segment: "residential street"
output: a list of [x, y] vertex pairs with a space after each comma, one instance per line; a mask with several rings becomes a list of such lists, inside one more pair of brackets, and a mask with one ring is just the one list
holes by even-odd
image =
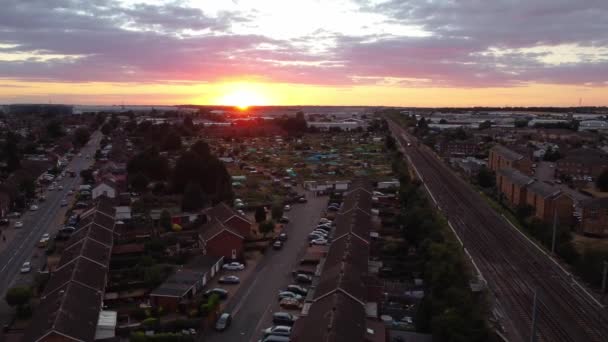
[[286, 229], [289, 239], [281, 250], [270, 249], [257, 266], [256, 273], [250, 277], [241, 286], [238, 292], [230, 298], [226, 311], [232, 313], [233, 317], [232, 325], [227, 331], [221, 332], [210, 331], [205, 333], [204, 341], [216, 342], [225, 341], [257, 341], [261, 336], [261, 330], [271, 325], [271, 317], [273, 312], [280, 311], [277, 298], [278, 292], [293, 282], [291, 272], [295, 267], [302, 256], [307, 245], [307, 235], [316, 226], [321, 214], [327, 203], [327, 197], [314, 197], [312, 193], [307, 193], [308, 203], [293, 205], [291, 211], [285, 213], [291, 220]]
[[[44, 265], [44, 249], [38, 249], [37, 244], [41, 236], [45, 233], [50, 233], [52, 237], [62, 223], [68, 207], [61, 207], [60, 204], [63, 199], [73, 200], [67, 194], [70, 188], [77, 187], [80, 183], [81, 178], [77, 175], [74, 179], [68, 176], [57, 184], [64, 186], [63, 190], [45, 191], [46, 200], [38, 204], [39, 209], [35, 211], [25, 211], [19, 219], [12, 219], [11, 226], [3, 229], [4, 231], [15, 230], [13, 226], [15, 221], [23, 221], [23, 227], [18, 229], [4, 242], [0, 242], [0, 268], [0, 318], [0, 322], [3, 326], [11, 314], [11, 310], [3, 299], [8, 288], [17, 284], [30, 284], [37, 271]], [[77, 172], [90, 166], [93, 162], [93, 156], [101, 141], [101, 133], [95, 132], [86, 146], [81, 149], [82, 157], [75, 156], [67, 168]], [[32, 272], [25, 274], [20, 274], [20, 268], [25, 261], [32, 261]], [[91, 155], [89, 159], [85, 159], [87, 155]]]

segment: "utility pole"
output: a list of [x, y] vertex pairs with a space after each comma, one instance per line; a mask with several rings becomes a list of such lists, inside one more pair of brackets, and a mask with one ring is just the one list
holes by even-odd
[[537, 310], [537, 291], [536, 288], [534, 291], [534, 295], [532, 313], [532, 320], [531, 331], [530, 342], [536, 342], [536, 330]]
[[551, 248], [551, 252], [554, 256], [555, 252], [556, 237], [557, 227], [557, 211], [555, 207], [554, 209], [553, 228], [552, 241]]

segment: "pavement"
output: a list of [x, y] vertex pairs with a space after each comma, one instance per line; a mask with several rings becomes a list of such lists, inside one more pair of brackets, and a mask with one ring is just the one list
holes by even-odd
[[[6, 241], [0, 241], [0, 299], [0, 325], [5, 326], [12, 314], [12, 310], [3, 299], [8, 289], [17, 285], [27, 285], [31, 284], [37, 271], [43, 268], [46, 260], [44, 250], [36, 247], [40, 237], [45, 233], [54, 234], [61, 226], [68, 207], [61, 207], [60, 203], [64, 199], [73, 200], [67, 193], [70, 188], [79, 186], [81, 180], [78, 175], [73, 178], [66, 176], [57, 185], [63, 185], [64, 189], [49, 191], [45, 189], [43, 193], [47, 198], [44, 202], [37, 203], [39, 209], [35, 211], [25, 211], [19, 219], [11, 219], [11, 226], [3, 228], [3, 234], [7, 237]], [[67, 167], [78, 174], [80, 170], [90, 167], [94, 161], [93, 156], [100, 143], [102, 137], [100, 132], [95, 132], [86, 146], [81, 149], [82, 157], [75, 156]], [[25, 274], [20, 274], [20, 268], [25, 261], [32, 261], [32, 271]], [[16, 230], [13, 226], [16, 221], [23, 221], [23, 227]], [[87, 155], [91, 156], [88, 160]]]
[[327, 197], [315, 197], [311, 192], [306, 192], [308, 202], [303, 204], [294, 204], [291, 210], [284, 213], [290, 218], [290, 222], [285, 229], [288, 235], [288, 239], [281, 250], [269, 249], [256, 267], [255, 273], [244, 280], [237, 292], [228, 299], [225, 310], [233, 315], [232, 325], [224, 332], [209, 331], [204, 333], [203, 341], [208, 342], [243, 341], [256, 341], [262, 337], [262, 330], [272, 325], [272, 313], [280, 310], [277, 297], [279, 291], [285, 289], [287, 285], [294, 283], [291, 273], [304, 253], [308, 244], [307, 237], [316, 225], [327, 203]]

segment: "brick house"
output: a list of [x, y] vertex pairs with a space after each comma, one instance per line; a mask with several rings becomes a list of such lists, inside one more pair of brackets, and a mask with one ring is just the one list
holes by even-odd
[[601, 236], [603, 237], [608, 236], [608, 198], [594, 198], [580, 202], [581, 214], [581, 222], [578, 230], [581, 233], [596, 236]]
[[513, 150], [501, 145], [494, 145], [489, 152], [489, 168], [495, 172], [504, 168], [513, 168], [527, 175], [532, 175], [532, 160], [528, 157], [521, 154]]
[[178, 270], [162, 284], [150, 293], [150, 299], [153, 306], [160, 307], [170, 312], [174, 312], [178, 310], [180, 304], [187, 305], [189, 301], [202, 291], [203, 287], [219, 272], [224, 259], [221, 257], [199, 256], [185, 267]]
[[526, 191], [526, 187], [534, 182], [534, 180], [519, 171], [512, 168], [501, 168], [496, 173], [496, 185], [499, 190], [506, 198], [512, 206], [518, 206], [526, 204], [526, 199], [527, 195]]
[[526, 203], [535, 209], [535, 217], [546, 222], [553, 222], [554, 216], [556, 213], [560, 224], [569, 224], [572, 222], [573, 208], [573, 202], [572, 198], [563, 192], [559, 188], [540, 181], [536, 181], [527, 187], [527, 192]]
[[252, 226], [252, 222], [245, 217], [234, 210], [224, 203], [222, 202], [213, 207], [207, 209], [203, 212], [205, 213], [207, 222], [211, 222], [213, 219], [217, 219], [219, 221], [224, 225], [241, 236], [246, 237], [250, 234]]
[[604, 170], [608, 169], [608, 155], [598, 150], [586, 149], [579, 149], [571, 151], [563, 158], [556, 162], [556, 172], [557, 176], [569, 176], [576, 180], [585, 177], [597, 178]]
[[203, 255], [223, 257], [227, 260], [233, 260], [241, 257], [244, 249], [244, 241], [245, 237], [238, 231], [220, 222], [217, 218], [213, 218], [210, 222], [206, 223], [201, 229], [198, 234], [199, 240], [199, 245], [202, 250]]

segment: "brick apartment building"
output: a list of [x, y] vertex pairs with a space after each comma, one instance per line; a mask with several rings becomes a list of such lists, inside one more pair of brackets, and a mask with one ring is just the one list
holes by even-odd
[[530, 157], [521, 154], [502, 145], [495, 145], [490, 149], [489, 156], [489, 168], [493, 171], [497, 171], [504, 168], [513, 168], [527, 175], [532, 175], [532, 161]]
[[535, 217], [546, 222], [552, 222], [554, 217], [556, 211], [560, 224], [569, 224], [572, 222], [573, 208], [573, 199], [565, 193], [558, 187], [542, 182], [533, 179], [518, 171], [511, 168], [505, 168], [498, 171], [496, 175], [496, 183], [499, 190], [505, 197], [508, 203], [513, 207], [528, 205], [533, 208]]
[[526, 200], [527, 196], [526, 187], [534, 182], [534, 180], [519, 171], [509, 167], [510, 168], [500, 168], [496, 173], [496, 185], [499, 190], [506, 198], [509, 203], [514, 207], [526, 204]]
[[563, 158], [556, 162], [556, 172], [557, 176], [569, 176], [576, 180], [585, 177], [597, 178], [604, 170], [608, 169], [608, 155], [599, 150], [587, 149], [579, 149], [571, 151]]
[[599, 236], [604, 237], [608, 236], [608, 198], [594, 198], [579, 202], [582, 210], [581, 215], [581, 220], [579, 228], [579, 233], [595, 236]]
[[554, 217], [556, 214], [560, 224], [568, 225], [572, 222], [573, 208], [573, 202], [572, 198], [563, 192], [558, 187], [539, 181], [535, 181], [527, 187], [526, 203], [535, 209], [535, 217], [546, 222], [553, 222]]

